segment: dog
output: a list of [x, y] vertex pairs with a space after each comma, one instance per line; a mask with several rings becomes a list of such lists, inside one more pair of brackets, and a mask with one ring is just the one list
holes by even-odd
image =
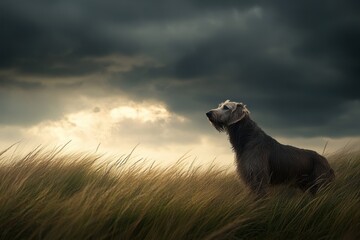
[[335, 175], [326, 158], [311, 150], [297, 148], [293, 146], [281, 144], [264, 132], [250, 117], [250, 112], [243, 103], [233, 102], [227, 100], [219, 105], [218, 108], [210, 110], [206, 115], [211, 123], [218, 131], [227, 133], [235, 155], [237, 169], [238, 173], [245, 184], [249, 187], [251, 191], [260, 196], [266, 195], [267, 189], [270, 185], [283, 184], [289, 184], [298, 188], [304, 191], [309, 191], [313, 196], [323, 186], [333, 181]]

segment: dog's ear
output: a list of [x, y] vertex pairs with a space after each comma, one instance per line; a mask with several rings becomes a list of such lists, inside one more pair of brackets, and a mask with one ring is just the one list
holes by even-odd
[[234, 113], [237, 109], [238, 111], [240, 107], [238, 103], [233, 103], [231, 106], [231, 112]]
[[230, 122], [229, 120], [228, 125], [234, 124], [235, 123], [239, 121], [245, 117], [245, 116], [249, 114], [249, 112], [246, 107], [247, 106], [242, 103], [238, 103], [234, 102], [236, 103], [232, 103], [233, 108], [231, 108], [232, 112]]
[[241, 103], [239, 104], [241, 104], [243, 109], [243, 113], [248, 114], [249, 116], [250, 112], [247, 108], [245, 104]]
[[241, 110], [243, 108], [243, 104], [242, 103], [238, 103], [236, 102], [233, 107], [232, 110], [233, 113], [235, 110]]
[[246, 107], [246, 105], [241, 102], [240, 103], [236, 103], [236, 109], [240, 109], [239, 110], [241, 109], [243, 113], [250, 114], [250, 112]]

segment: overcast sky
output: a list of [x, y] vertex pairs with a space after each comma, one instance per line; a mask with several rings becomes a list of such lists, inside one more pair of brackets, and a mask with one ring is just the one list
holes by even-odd
[[319, 150], [328, 141], [331, 148], [339, 148], [347, 142], [360, 139], [360, 5], [359, 0], [329, 1], [257, 1], [141, 0], [137, 1], [123, 0], [96, 1], [92, 0], [31, 1], [1, 0], [0, 5], [0, 142], [4, 148], [8, 144], [21, 141], [29, 145], [37, 143], [58, 144], [73, 140], [72, 145], [87, 149], [95, 149], [100, 142], [102, 151], [127, 153], [138, 144], [138, 156], [161, 160], [179, 157], [188, 151], [190, 155], [203, 160], [232, 161], [231, 150], [224, 134], [217, 133], [206, 120], [205, 112], [227, 99], [246, 103], [253, 119], [268, 133], [282, 142]]

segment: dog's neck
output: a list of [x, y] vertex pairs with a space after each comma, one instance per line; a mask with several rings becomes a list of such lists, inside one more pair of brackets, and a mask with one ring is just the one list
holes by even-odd
[[249, 116], [250, 115], [246, 115], [245, 117], [233, 124], [229, 125], [226, 129], [226, 131], [229, 137], [230, 143], [231, 143], [234, 150], [235, 151], [241, 151], [236, 153], [241, 153], [241, 152], [254, 133], [259, 132], [258, 130], [260, 129], [262, 133], [262, 131], [257, 125]]
[[249, 116], [248, 113], [244, 112], [246, 113], [243, 113], [243, 114], [240, 118], [233, 121], [227, 124], [229, 125], [229, 126], [234, 124], [240, 121], [247, 116]]

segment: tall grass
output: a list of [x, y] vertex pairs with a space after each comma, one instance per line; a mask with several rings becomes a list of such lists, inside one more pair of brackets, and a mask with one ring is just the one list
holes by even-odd
[[207, 170], [199, 170], [195, 168], [181, 169], [181, 162], [170, 168], [143, 167], [127, 163], [131, 156], [126, 156], [114, 161], [104, 161], [102, 156], [80, 153], [66, 154], [56, 150], [51, 151], [38, 148], [24, 156], [14, 156], [0, 151], [0, 239], [360, 239], [360, 152], [347, 150], [328, 156], [336, 173], [336, 179], [334, 183], [322, 190], [314, 197], [286, 187], [279, 187], [272, 189], [268, 197], [257, 201], [249, 194], [234, 172], [225, 172], [212, 167]]

